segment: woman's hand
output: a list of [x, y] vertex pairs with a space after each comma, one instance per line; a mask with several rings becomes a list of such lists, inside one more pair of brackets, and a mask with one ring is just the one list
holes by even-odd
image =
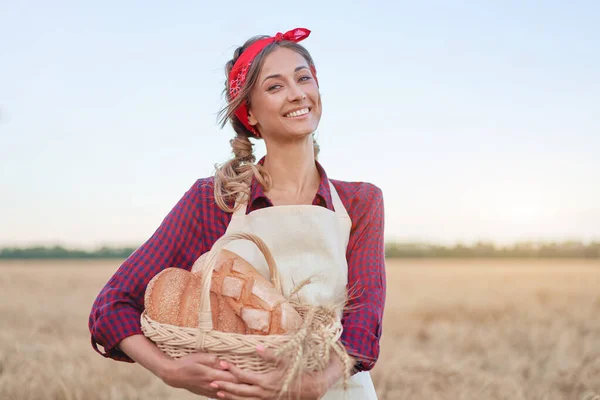
[[[276, 362], [279, 367], [274, 371], [262, 374], [244, 371], [229, 363], [222, 362], [221, 366], [227, 369], [238, 379], [239, 383], [228, 382], [220, 380], [215, 381], [211, 385], [217, 392], [217, 398], [232, 400], [273, 400], [278, 398], [288, 362], [277, 358], [272, 351], [257, 347], [257, 351], [265, 360]], [[326, 370], [320, 373], [303, 373], [300, 385], [292, 385], [289, 392], [291, 398], [305, 400], [316, 400], [322, 397], [325, 393], [342, 375], [342, 364], [338, 357], [333, 357]]]
[[174, 359], [169, 362], [162, 371], [159, 376], [167, 385], [177, 388], [182, 388], [199, 395], [216, 398], [218, 390], [209, 384], [215, 381], [221, 381], [236, 385], [240, 381], [230, 372], [221, 366], [220, 361], [215, 355], [203, 353], [194, 353], [179, 359]]
[[194, 393], [215, 398], [218, 391], [209, 385], [212, 381], [218, 380], [231, 383], [238, 383], [239, 381], [233, 374], [220, 366], [220, 360], [214, 355], [203, 353], [194, 353], [178, 359], [173, 359], [164, 353], [151, 341], [142, 334], [136, 334], [123, 339], [119, 344], [119, 348], [135, 361], [163, 380], [167, 385], [178, 388], [182, 388]]

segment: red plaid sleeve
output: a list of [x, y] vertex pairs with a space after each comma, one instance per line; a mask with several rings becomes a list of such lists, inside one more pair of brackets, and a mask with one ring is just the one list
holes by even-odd
[[[98, 352], [106, 357], [121, 361], [134, 362], [116, 346], [126, 337], [136, 334], [141, 334], [140, 317], [144, 307], [144, 295], [147, 284], [158, 272], [168, 267], [177, 267], [190, 269], [193, 263], [202, 252], [201, 227], [199, 216], [199, 192], [202, 183], [198, 181], [183, 196], [162, 222], [151, 238], [127, 258], [101, 291], [93, 304], [89, 319], [92, 345]], [[103, 352], [99, 349], [98, 344], [104, 348]]]
[[379, 342], [382, 332], [382, 323], [385, 300], [386, 283], [385, 270], [384, 239], [384, 207], [382, 191], [374, 185], [363, 182], [352, 202], [359, 202], [353, 206], [352, 227], [347, 250], [349, 300], [342, 321], [344, 330], [341, 339], [349, 354], [358, 360], [356, 371], [371, 370], [379, 357]]

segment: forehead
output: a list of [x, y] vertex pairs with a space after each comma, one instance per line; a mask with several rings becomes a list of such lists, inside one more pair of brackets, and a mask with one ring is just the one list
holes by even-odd
[[293, 73], [296, 67], [303, 65], [308, 66], [308, 63], [302, 55], [290, 49], [281, 47], [276, 49], [266, 57], [259, 76], [265, 76], [275, 74], [280, 74]]

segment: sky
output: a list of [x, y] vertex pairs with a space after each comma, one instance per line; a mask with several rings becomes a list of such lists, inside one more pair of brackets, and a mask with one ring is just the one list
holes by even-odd
[[[198, 178], [213, 175], [214, 165], [229, 160], [232, 129], [217, 126], [217, 112], [223, 104], [224, 66], [236, 47], [252, 36], [305, 27], [313, 32], [302, 44], [311, 52], [316, 64], [323, 101], [323, 115], [316, 135], [321, 148], [319, 160], [332, 179], [372, 182], [384, 192], [386, 240], [470, 243], [480, 240], [508, 243], [521, 240], [600, 240], [600, 2], [590, 1], [406, 1], [200, 2], [114, 1], [92, 2], [58, 1], [1, 2], [0, 16], [0, 246], [14, 246], [59, 244], [74, 247], [110, 245], [138, 245], [150, 237], [167, 213]], [[264, 144], [255, 145], [258, 158], [265, 154]]]

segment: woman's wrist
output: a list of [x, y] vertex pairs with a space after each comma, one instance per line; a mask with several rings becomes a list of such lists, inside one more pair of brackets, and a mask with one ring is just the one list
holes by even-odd
[[159, 378], [164, 382], [169, 382], [171, 379], [174, 364], [173, 366], [172, 360], [166, 360], [156, 364], [151, 372]]
[[135, 361], [151, 372], [162, 380], [168, 379], [168, 376], [171, 369], [173, 359], [168, 356], [164, 353], [151, 341], [141, 334], [137, 334], [128, 337], [122, 340], [118, 345], [122, 351]]

